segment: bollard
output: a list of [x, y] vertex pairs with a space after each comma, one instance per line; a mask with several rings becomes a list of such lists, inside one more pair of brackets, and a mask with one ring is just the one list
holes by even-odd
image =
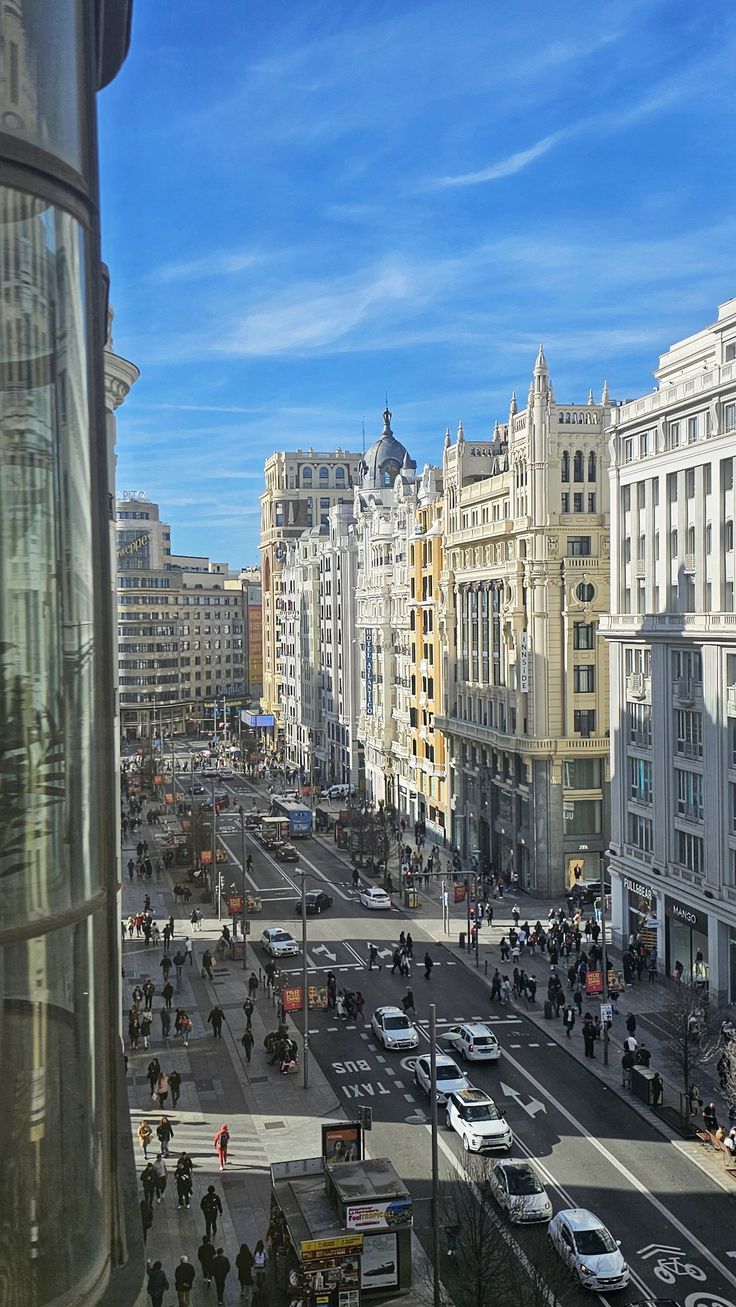
[[487, 978], [488, 968], [488, 960], [486, 959], [484, 963], [484, 974]]

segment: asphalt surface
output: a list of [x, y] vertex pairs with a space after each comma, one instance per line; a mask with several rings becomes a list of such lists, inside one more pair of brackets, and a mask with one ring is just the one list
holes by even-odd
[[[431, 1182], [429, 1102], [413, 1078], [413, 1055], [384, 1051], [370, 1031], [370, 1016], [375, 1006], [399, 1002], [411, 982], [415, 994], [421, 1053], [429, 1050], [429, 1002], [435, 1003], [439, 1049], [450, 1052], [441, 1031], [460, 1020], [481, 1019], [490, 1023], [503, 1049], [499, 1063], [464, 1067], [472, 1083], [492, 1095], [514, 1132], [513, 1154], [536, 1158], [555, 1210], [571, 1206], [589, 1207], [620, 1242], [633, 1275], [629, 1288], [610, 1297], [620, 1303], [671, 1297], [689, 1307], [733, 1307], [736, 1303], [736, 1209], [727, 1194], [632, 1108], [516, 1010], [489, 1006], [486, 986], [447, 947], [430, 940], [395, 907], [388, 913], [370, 912], [359, 905], [345, 860], [318, 840], [299, 841], [299, 864], [278, 864], [249, 832], [245, 846], [255, 861], [249, 888], [261, 896], [264, 912], [252, 919], [249, 951], [263, 966], [268, 958], [258, 939], [265, 926], [282, 925], [300, 939], [301, 924], [295, 911], [302, 883], [298, 868], [308, 873], [307, 888], [328, 887], [335, 900], [330, 912], [309, 919], [307, 959], [316, 984], [330, 968], [336, 972], [338, 988], [360, 989], [366, 1000], [366, 1023], [338, 1022], [333, 1013], [310, 1012], [310, 1048], [347, 1112], [365, 1104], [373, 1108], [373, 1129], [367, 1141], [371, 1156], [389, 1156], [413, 1193], [417, 1233], [428, 1243]], [[465, 1157], [459, 1136], [445, 1128], [445, 1109], [439, 1108], [440, 1171], [443, 1184], [464, 1172]], [[218, 817], [218, 834], [231, 855], [232, 866], [223, 870], [240, 886], [242, 841], [239, 815], [231, 809]], [[413, 931], [415, 961], [410, 982], [390, 973], [391, 952], [401, 929]], [[266, 794], [239, 779], [217, 784], [250, 811], [254, 792], [265, 809]], [[513, 1237], [532, 1257], [538, 1257], [539, 1231], [514, 1228]], [[367, 942], [378, 947], [383, 970], [367, 972]], [[284, 960], [279, 970], [299, 984], [300, 957]], [[421, 962], [426, 946], [435, 964], [428, 983]], [[581, 1289], [572, 1300], [589, 1299]]]

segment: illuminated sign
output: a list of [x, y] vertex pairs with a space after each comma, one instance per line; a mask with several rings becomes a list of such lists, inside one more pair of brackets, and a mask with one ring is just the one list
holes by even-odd
[[149, 541], [149, 537], [148, 532], [140, 535], [133, 540], [128, 542], [117, 549], [117, 557], [121, 558], [137, 552], [148, 545]]
[[528, 633], [525, 631], [520, 634], [519, 655], [518, 671], [519, 685], [519, 691], [526, 694], [529, 690], [529, 644]]
[[373, 652], [373, 629], [367, 628], [365, 632], [365, 676], [366, 680], [365, 691], [365, 709], [366, 715], [373, 715], [374, 709], [374, 675]]

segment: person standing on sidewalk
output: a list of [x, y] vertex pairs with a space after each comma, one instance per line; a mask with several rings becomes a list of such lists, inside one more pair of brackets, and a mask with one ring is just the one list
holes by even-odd
[[174, 990], [171, 982], [167, 980], [162, 990], [162, 996], [166, 1008], [170, 1010], [172, 1006], [172, 1002], [174, 994]]
[[227, 1124], [223, 1123], [214, 1138], [213, 1143], [219, 1159], [219, 1169], [224, 1170], [227, 1163], [227, 1156], [230, 1137], [230, 1133]]
[[160, 1204], [163, 1200], [167, 1184], [168, 1175], [165, 1160], [163, 1155], [159, 1152], [152, 1167], [154, 1185], [156, 1197], [156, 1203]]
[[[205, 1219], [205, 1234], [209, 1240], [217, 1231], [217, 1222], [218, 1214], [222, 1214], [223, 1209], [221, 1201], [215, 1190], [214, 1185], [210, 1184], [200, 1203], [200, 1207]], [[214, 1249], [211, 1254], [214, 1256]], [[211, 1280], [211, 1273], [209, 1279]]]
[[150, 1010], [146, 1009], [140, 1014], [140, 1033], [143, 1040], [143, 1046], [145, 1050], [149, 1050], [151, 1030], [153, 1022], [153, 1015]]
[[187, 1256], [183, 1254], [175, 1272], [174, 1282], [177, 1293], [179, 1307], [189, 1307], [191, 1291], [194, 1283], [195, 1271]]
[[209, 1286], [212, 1281], [212, 1264], [215, 1254], [215, 1250], [208, 1235], [205, 1235], [198, 1249], [197, 1256], [200, 1263], [203, 1278]]
[[169, 1037], [171, 1024], [171, 1015], [169, 1007], [164, 1006], [160, 1011], [161, 1027], [162, 1039], [168, 1039]]
[[215, 1005], [212, 1009], [207, 1019], [212, 1026], [214, 1038], [219, 1039], [222, 1037], [222, 1026], [225, 1016], [223, 1009], [219, 1005]]
[[254, 1044], [254, 1037], [249, 1024], [245, 1030], [241, 1038], [241, 1043], [244, 1050], [247, 1063], [250, 1064], [252, 1051]]
[[156, 1056], [148, 1063], [147, 1076], [149, 1083], [151, 1095], [155, 1097], [155, 1086], [161, 1071], [160, 1063]]
[[141, 987], [143, 996], [145, 1009], [151, 1012], [153, 999], [155, 992], [155, 986], [153, 981], [148, 977]]
[[574, 1006], [570, 1003], [568, 1003], [565, 1008], [563, 1014], [563, 1022], [567, 1038], [570, 1039], [572, 1031], [574, 1027], [576, 1019]]
[[179, 1209], [190, 1209], [193, 1184], [191, 1170], [180, 1162], [177, 1165], [174, 1177], [177, 1191], [178, 1205]]
[[156, 1082], [155, 1089], [156, 1096], [158, 1097], [160, 1110], [163, 1110], [169, 1093], [169, 1078], [167, 1074], [161, 1071]]
[[172, 1070], [169, 1074], [168, 1078], [172, 1097], [172, 1108], [176, 1108], [178, 1102], [180, 1097], [181, 1089], [181, 1076], [178, 1071]]
[[212, 1273], [217, 1293], [217, 1299], [218, 1307], [222, 1307], [224, 1300], [225, 1286], [227, 1277], [230, 1273], [231, 1265], [222, 1248], [218, 1247], [212, 1265]]
[[169, 1282], [163, 1270], [161, 1260], [156, 1260], [148, 1271], [147, 1293], [151, 1300], [151, 1307], [162, 1307], [164, 1293], [169, 1287]]

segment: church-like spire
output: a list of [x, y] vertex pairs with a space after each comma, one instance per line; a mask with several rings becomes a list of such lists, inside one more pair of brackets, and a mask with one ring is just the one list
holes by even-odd
[[543, 345], [540, 344], [538, 353], [534, 368], [535, 375], [543, 373], [548, 374], [549, 369], [545, 358]]
[[451, 442], [451, 438], [449, 426], [446, 429], [444, 437], [444, 449], [446, 450], [450, 448]]
[[387, 406], [383, 413], [384, 425], [382, 435], [393, 435], [390, 424], [392, 416], [392, 413]]
[[605, 405], [610, 403], [610, 394], [607, 380], [604, 382], [601, 400], [601, 404]]
[[592, 387], [589, 391], [587, 402], [588, 406], [594, 406], [595, 403], [593, 390]]
[[516, 391], [514, 390], [512, 394], [510, 405], [510, 414], [511, 416], [515, 415], [518, 411], [518, 407]]
[[457, 433], [457, 440], [458, 444], [464, 442], [464, 433], [462, 420], [460, 420], [458, 424]]

